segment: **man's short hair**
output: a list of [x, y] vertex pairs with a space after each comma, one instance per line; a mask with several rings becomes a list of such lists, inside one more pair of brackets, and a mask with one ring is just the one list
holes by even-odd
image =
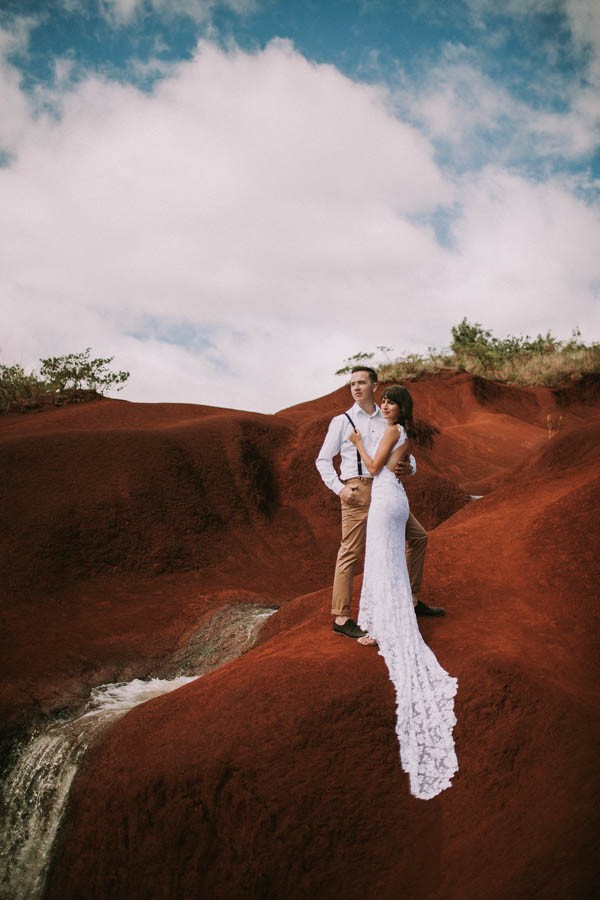
[[367, 372], [372, 383], [378, 383], [378, 375], [376, 371], [372, 368], [367, 366], [362, 365], [358, 365], [351, 368], [351, 374], [358, 372]]

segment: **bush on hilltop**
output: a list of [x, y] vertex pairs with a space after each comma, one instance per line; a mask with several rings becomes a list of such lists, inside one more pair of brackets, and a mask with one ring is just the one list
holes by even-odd
[[106, 390], [115, 386], [120, 391], [130, 375], [125, 371], [113, 372], [108, 368], [114, 357], [90, 359], [91, 347], [80, 353], [48, 358], [40, 360], [41, 366], [39, 374], [32, 372], [27, 374], [21, 365], [5, 365], [0, 363], [0, 413], [15, 411], [25, 411], [51, 405], [63, 405], [67, 403], [88, 401], [104, 394]]
[[449, 349], [429, 348], [427, 355], [409, 354], [392, 361], [388, 355], [389, 348], [377, 348], [385, 352], [386, 359], [378, 364], [373, 362], [374, 353], [360, 353], [348, 358], [344, 367], [335, 374], [348, 374], [353, 366], [363, 363], [377, 369], [380, 380], [384, 382], [413, 380], [425, 374], [447, 370], [464, 371], [496, 381], [524, 385], [541, 385], [554, 388], [570, 380], [576, 380], [587, 374], [600, 372], [600, 343], [585, 344], [578, 329], [574, 329], [569, 341], [559, 341], [548, 332], [545, 336], [540, 334], [533, 340], [526, 336], [498, 338], [479, 323], [471, 323], [466, 318], [451, 328], [452, 340]]

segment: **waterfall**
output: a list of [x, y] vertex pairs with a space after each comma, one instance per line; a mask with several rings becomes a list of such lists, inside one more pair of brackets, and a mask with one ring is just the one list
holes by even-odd
[[275, 609], [243, 604], [219, 611], [170, 661], [171, 677], [103, 685], [93, 690], [83, 712], [67, 718], [58, 718], [32, 734], [29, 739], [13, 753], [13, 765], [0, 788], [0, 896], [5, 900], [37, 900], [42, 897], [52, 849], [66, 806], [70, 788], [82, 758], [96, 736], [130, 709], [152, 698], [177, 689], [245, 652], [255, 643], [260, 628]]

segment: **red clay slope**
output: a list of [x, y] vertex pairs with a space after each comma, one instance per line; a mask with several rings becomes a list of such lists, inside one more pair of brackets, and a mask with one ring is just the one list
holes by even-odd
[[[2, 610], [0, 715], [5, 725], [37, 710], [45, 712], [81, 699], [97, 684], [152, 672], [183, 636], [197, 628], [206, 613], [222, 602], [222, 591], [243, 589], [247, 598], [278, 604], [329, 582], [339, 529], [337, 502], [322, 485], [313, 463], [330, 415], [348, 402], [344, 390], [299, 416], [267, 416], [190, 405], [134, 404], [111, 400], [0, 418], [0, 464], [3, 474], [0, 508], [0, 595]], [[428, 526], [448, 516], [466, 501], [461, 489], [436, 474], [426, 480], [426, 462], [418, 479], [429, 487], [414, 503]], [[321, 406], [331, 409], [323, 419]]]
[[420, 622], [425, 638], [459, 683], [456, 737], [460, 768], [452, 788], [430, 802], [414, 800], [400, 770], [394, 727], [394, 700], [383, 661], [374, 651], [332, 634], [326, 614], [328, 590], [296, 599], [270, 620], [263, 644], [245, 657], [173, 694], [138, 707], [112, 728], [90, 757], [76, 782], [51, 879], [49, 898], [251, 898], [443, 898], [447, 900], [503, 900], [509, 898], [588, 898], [597, 886], [598, 777], [597, 770], [598, 705], [597, 512], [600, 496], [600, 422], [597, 417], [547, 442], [485, 499], [468, 505], [431, 533], [427, 580], [429, 599], [447, 606], [446, 619]]
[[[271, 416], [189, 405], [137, 404], [108, 400], [35, 414], [3, 416], [0, 420], [0, 462], [3, 474], [0, 508], [1, 684], [0, 706], [4, 723], [73, 703], [100, 682], [149, 674], [216, 607], [231, 600], [230, 590], [243, 598], [278, 603], [329, 584], [339, 535], [337, 499], [322, 486], [313, 462], [331, 416], [351, 404], [346, 387], [332, 394]], [[509, 388], [447, 373], [411, 384], [418, 416], [440, 429], [433, 449], [419, 451], [419, 473], [407, 484], [412, 507], [428, 529], [449, 517], [466, 502], [465, 492], [485, 479], [488, 485], [546, 441], [545, 416], [563, 414], [567, 431], [598, 408], [597, 382], [558, 392]]]

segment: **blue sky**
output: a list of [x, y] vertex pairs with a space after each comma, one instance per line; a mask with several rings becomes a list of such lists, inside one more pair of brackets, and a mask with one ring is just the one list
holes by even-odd
[[598, 340], [600, 280], [599, 147], [600, 101], [600, 5], [592, 0], [412, 0], [222, 0], [4, 0], [0, 13], [0, 208], [2, 291], [11, 328], [0, 333], [1, 360], [33, 367], [40, 357], [92, 348], [133, 372], [124, 398], [194, 402], [270, 411], [326, 393], [340, 383], [333, 373], [350, 354], [386, 345], [398, 354], [449, 344], [450, 327], [466, 316], [503, 335], [547, 332], [564, 339], [578, 326], [587, 340]]

